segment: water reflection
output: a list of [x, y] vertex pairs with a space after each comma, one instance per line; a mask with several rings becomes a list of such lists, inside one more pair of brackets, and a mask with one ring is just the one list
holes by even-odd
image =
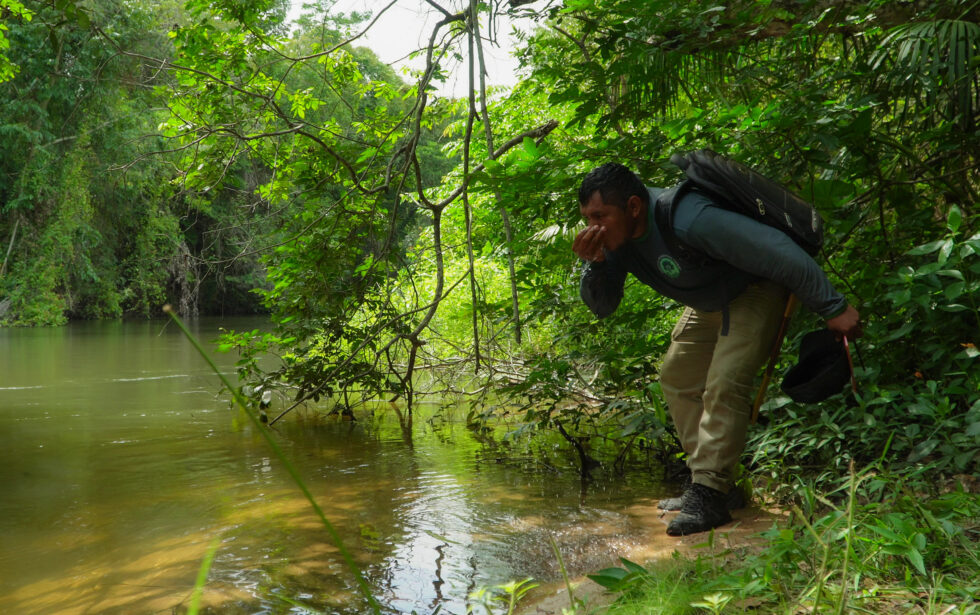
[[[0, 480], [4, 486], [0, 507], [0, 602], [8, 613], [146, 613], [180, 611], [190, 596], [201, 560], [215, 535], [221, 540], [203, 598], [215, 613], [301, 612], [302, 605], [324, 612], [363, 613], [366, 605], [318, 518], [247, 422], [216, 396], [217, 382], [179, 333], [158, 323], [101, 323], [46, 330], [0, 330]], [[603, 567], [619, 549], [635, 545], [641, 530], [627, 508], [657, 495], [658, 487], [642, 474], [594, 485], [584, 499], [577, 473], [529, 462], [526, 452], [492, 450], [447, 414], [439, 421], [416, 420], [410, 435], [393, 410], [384, 405], [352, 422], [300, 413], [276, 424], [275, 435], [348, 545], [387, 611], [465, 613], [467, 596], [475, 588], [527, 577], [547, 581], [560, 575], [547, 537], [554, 535], [573, 574]], [[217, 331], [218, 322], [202, 320], [196, 326], [206, 340]], [[218, 357], [229, 371], [234, 357]]]

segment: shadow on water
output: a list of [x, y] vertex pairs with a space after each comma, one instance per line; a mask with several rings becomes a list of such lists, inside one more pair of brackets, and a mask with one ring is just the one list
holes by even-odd
[[[362, 613], [367, 606], [313, 511], [242, 416], [217, 396], [217, 381], [177, 332], [158, 323], [116, 323], [112, 326], [79, 325], [47, 330], [0, 330], [0, 341], [10, 350], [0, 360], [0, 472], [5, 494], [0, 502], [0, 601], [10, 613], [136, 613], [179, 612], [188, 601], [200, 563], [214, 535], [221, 539], [202, 602], [215, 613], [282, 612], [301, 608], [340, 613]], [[648, 520], [634, 512], [663, 493], [655, 480], [643, 471], [614, 479], [596, 478], [585, 489], [573, 465], [545, 464], [518, 442], [505, 447], [474, 435], [448, 411], [419, 412], [410, 431], [387, 403], [350, 421], [311, 412], [298, 413], [274, 426], [277, 440], [344, 539], [386, 611], [465, 613], [467, 595], [476, 588], [528, 577], [551, 582], [561, 576], [548, 539], [554, 536], [572, 575], [600, 569], [645, 540]], [[219, 324], [240, 329], [258, 326], [258, 322], [221, 323], [204, 319], [196, 324], [203, 340], [213, 338]], [[232, 371], [234, 357], [217, 355], [223, 370]]]

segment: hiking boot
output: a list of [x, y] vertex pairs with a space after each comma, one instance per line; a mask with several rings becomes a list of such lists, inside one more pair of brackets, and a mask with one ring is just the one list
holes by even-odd
[[[692, 484], [689, 476], [684, 485], [685, 490], [684, 495], [660, 500], [657, 505], [658, 509], [670, 512], [679, 511], [683, 508], [684, 497]], [[725, 496], [727, 510], [731, 511], [743, 508], [747, 505], [743, 490], [733, 485]]]
[[671, 521], [666, 530], [668, 535], [675, 536], [680, 536], [707, 531], [730, 522], [731, 518], [726, 505], [726, 494], [706, 486], [693, 483], [683, 496], [683, 505], [677, 516]]
[[657, 508], [666, 511], [678, 511], [682, 509], [683, 505], [684, 497], [690, 489], [692, 482], [691, 474], [687, 474], [683, 486], [684, 491], [681, 496], [663, 499], [658, 502]]
[[658, 502], [657, 507], [658, 509], [670, 512], [679, 511], [683, 508], [683, 494], [681, 496], [663, 499]]

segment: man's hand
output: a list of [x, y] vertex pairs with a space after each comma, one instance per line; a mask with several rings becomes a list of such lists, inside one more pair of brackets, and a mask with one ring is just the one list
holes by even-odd
[[859, 312], [849, 304], [844, 312], [837, 316], [826, 321], [827, 327], [837, 334], [838, 339], [842, 336], [847, 336], [848, 339], [855, 339], [861, 337], [863, 334], [860, 324]]
[[603, 241], [606, 228], [594, 225], [586, 228], [579, 232], [573, 242], [572, 250], [580, 258], [589, 262], [604, 262]]

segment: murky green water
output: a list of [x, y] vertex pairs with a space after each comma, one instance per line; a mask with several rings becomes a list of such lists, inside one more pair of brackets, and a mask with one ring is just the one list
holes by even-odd
[[[203, 602], [215, 613], [364, 612], [366, 605], [322, 526], [259, 436], [217, 393], [218, 381], [175, 327], [159, 322], [78, 323], [62, 328], [0, 330], [0, 611], [14, 613], [172, 613], [185, 609], [202, 559], [212, 541], [219, 541]], [[517, 451], [481, 443], [449, 413], [416, 420], [411, 434], [404, 432], [391, 408], [383, 406], [353, 422], [301, 414], [276, 425], [276, 436], [353, 553], [386, 611], [465, 613], [468, 593], [479, 587], [529, 577], [549, 582], [560, 575], [547, 536], [555, 536], [573, 573], [593, 570], [638, 541], [643, 529], [629, 508], [659, 495], [659, 487], [641, 473], [592, 485], [585, 492], [573, 468], [548, 469]], [[251, 329], [257, 322], [200, 320], [194, 326], [203, 339], [213, 339], [219, 326]], [[218, 355], [219, 362], [230, 372], [234, 357]]]

